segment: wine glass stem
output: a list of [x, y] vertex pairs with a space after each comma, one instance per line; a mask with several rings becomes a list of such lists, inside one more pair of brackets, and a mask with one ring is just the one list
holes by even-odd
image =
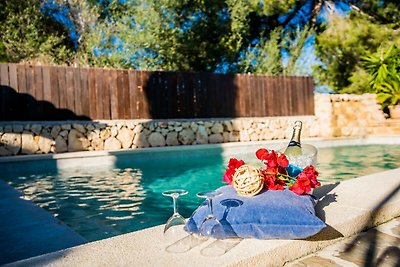
[[208, 202], [209, 216], [212, 216], [213, 214], [213, 209], [212, 198], [207, 198], [208, 201], [206, 202]]
[[173, 194], [172, 196], [173, 200], [173, 206], [174, 214], [178, 213], [177, 212], [177, 200], [178, 196], [177, 194]]

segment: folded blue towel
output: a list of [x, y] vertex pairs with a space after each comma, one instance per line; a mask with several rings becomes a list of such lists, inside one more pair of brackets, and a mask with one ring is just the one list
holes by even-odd
[[[213, 213], [223, 226], [223, 232], [213, 237], [220, 238], [229, 238], [234, 237], [264, 239], [304, 239], [317, 233], [321, 230], [326, 227], [326, 224], [316, 216], [314, 208], [316, 201], [314, 197], [310, 195], [297, 195], [288, 189], [279, 191], [265, 190], [253, 197], [247, 197], [239, 196], [236, 191], [232, 186], [224, 186], [218, 189], [222, 194], [213, 199]], [[200, 225], [209, 213], [206, 200], [192, 215], [187, 222], [185, 229], [189, 232], [198, 233]]]

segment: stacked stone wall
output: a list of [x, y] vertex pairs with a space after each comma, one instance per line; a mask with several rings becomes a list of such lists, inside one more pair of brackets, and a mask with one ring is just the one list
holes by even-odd
[[0, 124], [0, 156], [6, 156], [24, 154], [35, 154], [58, 153], [80, 151], [131, 149], [139, 148], [187, 145], [258, 141], [290, 138], [294, 121], [303, 120], [302, 138], [313, 137], [364, 136], [369, 134], [371, 130], [367, 126], [385, 120], [383, 113], [376, 101], [374, 95], [328, 95], [316, 94], [315, 99], [315, 116], [268, 117], [262, 118], [239, 118], [177, 120], [136, 120], [114, 121], [50, 122], [4, 122]]

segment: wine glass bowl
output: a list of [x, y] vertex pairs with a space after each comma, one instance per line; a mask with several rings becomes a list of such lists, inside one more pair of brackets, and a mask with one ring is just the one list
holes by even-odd
[[161, 193], [165, 196], [171, 197], [173, 200], [173, 213], [171, 217], [167, 221], [165, 225], [163, 233], [164, 233], [164, 238], [167, 244], [171, 244], [176, 241], [181, 239], [187, 234], [184, 229], [185, 224], [186, 222], [183, 216], [179, 214], [178, 209], [178, 198], [183, 195], [185, 195], [189, 192], [187, 190], [179, 189], [174, 189], [172, 190], [168, 190]]
[[215, 216], [213, 212], [213, 204], [212, 202], [214, 197], [221, 195], [221, 192], [211, 190], [209, 191], [205, 191], [199, 192], [198, 191], [197, 196], [202, 198], [206, 198], [206, 199], [208, 206], [208, 213], [204, 220], [202, 222], [199, 228], [199, 235], [202, 236], [208, 237], [223, 238], [224, 234], [224, 231], [222, 226], [220, 222]]

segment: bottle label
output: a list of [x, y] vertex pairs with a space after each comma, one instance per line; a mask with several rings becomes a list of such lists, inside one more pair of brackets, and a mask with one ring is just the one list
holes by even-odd
[[288, 147], [293, 146], [301, 147], [301, 144], [299, 142], [292, 140], [291, 140], [288, 145]]

